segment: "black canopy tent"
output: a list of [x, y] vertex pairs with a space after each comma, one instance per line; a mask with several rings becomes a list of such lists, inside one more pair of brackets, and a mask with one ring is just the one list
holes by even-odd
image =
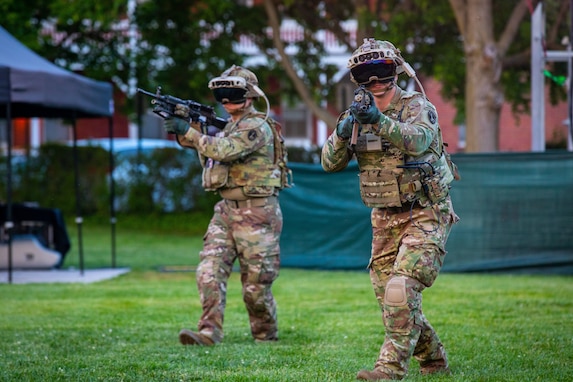
[[[95, 118], [108, 117], [110, 142], [110, 175], [113, 169], [113, 89], [111, 84], [93, 80], [58, 67], [35, 53], [21, 43], [0, 26], [0, 118], [6, 118], [7, 162], [7, 186], [5, 227], [8, 234], [9, 281], [11, 281], [11, 230], [13, 225], [12, 216], [12, 174], [11, 170], [12, 152], [12, 118], [64, 118], [72, 120], [75, 170], [76, 223], [78, 228], [80, 269], [83, 274], [82, 219], [79, 192], [79, 173], [77, 155], [77, 139], [76, 118]], [[115, 267], [115, 233], [114, 190], [113, 177], [110, 178], [111, 195], [110, 206], [112, 229], [112, 262]]]

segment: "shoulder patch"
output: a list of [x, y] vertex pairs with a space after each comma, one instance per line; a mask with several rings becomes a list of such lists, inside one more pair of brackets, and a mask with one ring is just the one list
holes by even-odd
[[429, 121], [433, 124], [435, 124], [437, 120], [437, 116], [435, 112], [433, 110], [429, 110], [428, 113], [428, 117]]
[[248, 139], [251, 141], [255, 140], [257, 137], [257, 133], [256, 129], [253, 129], [248, 132]]

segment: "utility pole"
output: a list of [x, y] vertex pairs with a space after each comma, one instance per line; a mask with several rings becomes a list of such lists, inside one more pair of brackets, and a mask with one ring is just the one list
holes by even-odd
[[[531, 30], [531, 126], [532, 132], [531, 151], [536, 152], [541, 152], [545, 151], [545, 92], [544, 71], [546, 62], [568, 62], [567, 100], [568, 108], [568, 132], [567, 147], [569, 151], [573, 151], [572, 135], [573, 137], [572, 114], [573, 87], [571, 85], [571, 79], [573, 72], [573, 54], [571, 46], [573, 39], [573, 25], [571, 26], [568, 46], [566, 51], [544, 51], [545, 17], [543, 9], [543, 2], [540, 1], [532, 15]], [[570, 24], [573, 24], [573, 0], [571, 0], [570, 9]]]

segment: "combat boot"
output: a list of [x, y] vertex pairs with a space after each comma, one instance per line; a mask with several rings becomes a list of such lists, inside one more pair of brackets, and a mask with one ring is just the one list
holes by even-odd
[[420, 367], [420, 374], [425, 375], [436, 374], [440, 373], [445, 374], [451, 374], [448, 364], [443, 362], [444, 361], [440, 361], [421, 366]]
[[186, 345], [190, 345], [211, 346], [217, 343], [209, 336], [205, 334], [194, 332], [190, 330], [186, 329], [182, 329], [179, 334], [179, 340], [181, 344]]
[[357, 373], [356, 379], [360, 380], [371, 381], [392, 380], [393, 378], [388, 374], [380, 370], [375, 369], [371, 371], [366, 370], [362, 370]]

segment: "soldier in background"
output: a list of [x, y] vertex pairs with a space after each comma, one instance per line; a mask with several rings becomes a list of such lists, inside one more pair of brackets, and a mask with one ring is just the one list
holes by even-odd
[[[213, 345], [223, 341], [223, 326], [227, 284], [234, 262], [238, 259], [240, 268], [243, 299], [248, 312], [252, 336], [257, 341], [278, 341], [277, 306], [271, 290], [272, 284], [279, 275], [280, 257], [279, 241], [283, 225], [282, 214], [278, 199], [279, 190], [287, 185], [288, 180], [286, 163], [287, 159], [279, 124], [269, 117], [270, 108], [267, 97], [259, 87], [256, 75], [249, 70], [234, 65], [209, 82], [209, 87], [230, 116], [227, 126], [214, 136], [201, 133], [199, 129], [179, 118], [168, 119], [165, 123], [166, 132], [175, 133], [180, 144], [197, 150], [203, 167], [203, 186], [205, 190], [218, 192], [223, 199], [214, 206], [214, 213], [207, 230], [196, 276], [196, 280], [202, 306], [202, 314], [198, 323], [198, 331], [182, 329], [179, 334], [179, 340], [184, 345]], [[267, 104], [267, 113], [262, 113], [254, 109], [253, 101], [262, 96]], [[185, 105], [177, 105], [176, 114], [186, 118], [189, 112]]]
[[[321, 160], [323, 169], [329, 173], [343, 170], [355, 154], [358, 162], [361, 198], [366, 206], [371, 207], [372, 239], [371, 258], [368, 266], [375, 295], [382, 311], [386, 337], [372, 371], [362, 370], [358, 372], [357, 379], [368, 381], [402, 379], [407, 373], [411, 356], [419, 361], [422, 375], [450, 371], [444, 346], [422, 311], [422, 291], [433, 284], [442, 266], [446, 254], [445, 245], [452, 226], [458, 219], [453, 209], [449, 194], [450, 183], [458, 175], [445, 150], [435, 107], [427, 100], [411, 66], [403, 60], [398, 49], [391, 43], [369, 38], [354, 52], [348, 63], [352, 81], [358, 85], [354, 102], [338, 119], [337, 128], [329, 137], [322, 150]], [[423, 93], [402, 90], [396, 83], [397, 75], [404, 71], [418, 82]]]

